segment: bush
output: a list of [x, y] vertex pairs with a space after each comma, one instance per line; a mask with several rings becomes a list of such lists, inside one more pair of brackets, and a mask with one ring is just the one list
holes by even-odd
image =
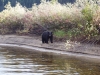
[[[40, 4], [38, 5], [34, 4], [31, 9], [26, 8], [21, 5], [19, 4], [21, 3], [16, 3], [16, 6], [14, 7], [11, 6], [10, 1], [5, 7], [5, 11], [4, 9], [1, 13], [0, 11], [0, 32], [1, 34], [8, 33], [14, 33], [18, 32], [22, 34], [23, 33], [29, 33], [34, 34], [32, 33], [38, 34], [40, 35], [44, 29], [51, 30], [53, 31], [56, 37], [60, 38], [64, 37], [65, 39], [67, 34], [67, 38], [71, 39], [75, 39], [79, 37], [84, 37], [89, 40], [94, 39], [98, 37], [98, 33], [99, 33], [96, 27], [97, 25], [99, 28], [100, 18], [100, 10], [99, 1], [93, 0], [76, 0], [76, 2], [72, 4], [68, 3], [64, 5], [62, 5], [55, 0], [50, 1], [42, 0]], [[38, 24], [37, 26], [35, 25]]]

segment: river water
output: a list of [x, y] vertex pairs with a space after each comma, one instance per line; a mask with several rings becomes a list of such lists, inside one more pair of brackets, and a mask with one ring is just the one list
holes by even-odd
[[0, 75], [100, 75], [100, 64], [98, 63], [91, 62], [79, 59], [72, 57], [67, 56], [55, 55], [51, 53], [38, 52], [34, 51], [28, 51], [28, 49], [24, 49], [15, 47], [16, 48], [12, 47], [13, 48], [9, 47], [0, 47]]

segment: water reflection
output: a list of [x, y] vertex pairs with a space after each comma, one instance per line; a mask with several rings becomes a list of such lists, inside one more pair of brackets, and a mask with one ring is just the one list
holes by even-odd
[[99, 75], [100, 73], [100, 65], [98, 64], [92, 63], [85, 61], [79, 60], [74, 58], [68, 57], [67, 58], [62, 56], [54, 55], [53, 55], [49, 53], [47, 54], [48, 53], [37, 52], [33, 52], [21, 49], [22, 48], [1, 48], [0, 51], [0, 75], [26, 75], [24, 74], [31, 75]]

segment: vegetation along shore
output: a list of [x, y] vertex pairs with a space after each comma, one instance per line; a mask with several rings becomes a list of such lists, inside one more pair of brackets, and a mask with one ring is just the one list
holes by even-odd
[[[6, 4], [4, 10], [0, 12], [0, 34], [9, 34], [26, 35], [32, 35], [41, 36], [42, 32], [46, 30], [52, 31], [54, 35], [54, 41], [60, 41], [68, 43], [68, 41], [75, 42], [84, 43], [88, 43], [92, 45], [99, 44], [100, 44], [100, 0], [76, 0], [76, 2], [72, 3], [60, 4], [57, 0], [53, 0], [49, 1], [41, 0], [41, 2], [39, 5], [33, 4], [32, 8], [30, 9], [27, 8], [22, 6], [21, 4], [17, 2], [15, 7], [12, 7], [9, 1], [7, 5]], [[67, 42], [65, 41], [68, 40]], [[67, 46], [66, 48], [68, 48]]]

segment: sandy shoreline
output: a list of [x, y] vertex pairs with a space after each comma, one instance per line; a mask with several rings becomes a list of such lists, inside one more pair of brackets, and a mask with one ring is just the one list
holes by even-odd
[[[91, 58], [96, 61], [96, 60], [100, 59], [100, 47], [95, 45], [84, 44], [76, 43], [69, 42], [66, 44], [65, 44], [66, 42], [57, 42], [46, 44], [42, 44], [41, 39], [41, 37], [26, 36], [11, 35], [0, 35], [0, 46], [17, 46], [25, 48], [26, 46], [26, 48], [35, 49], [39, 51], [40, 49], [40, 51], [49, 52], [60, 54], [71, 56], [83, 58], [83, 56], [86, 60], [88, 56], [90, 58]], [[66, 46], [68, 47], [65, 47]]]

